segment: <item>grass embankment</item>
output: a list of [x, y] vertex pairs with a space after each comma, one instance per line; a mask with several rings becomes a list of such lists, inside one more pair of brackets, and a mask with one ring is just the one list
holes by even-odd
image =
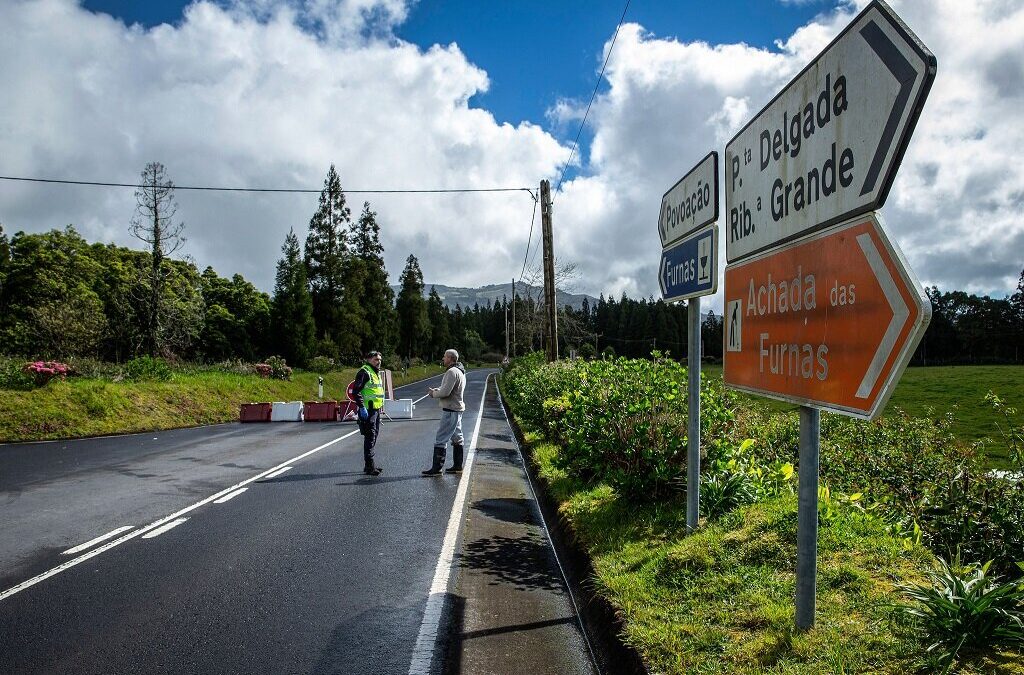
[[[27, 391], [0, 389], [0, 442], [46, 440], [149, 431], [230, 422], [238, 419], [240, 404], [246, 402], [273, 401], [316, 400], [318, 374], [309, 372], [296, 372], [291, 381], [264, 379], [256, 376], [213, 371], [188, 373], [176, 372], [169, 382], [116, 382], [106, 379], [71, 378], [64, 382], [54, 381], [43, 387]], [[355, 368], [327, 373], [324, 377], [325, 400], [344, 398], [346, 385], [354, 379]], [[404, 377], [397, 371], [394, 376], [395, 387], [441, 373], [440, 366], [419, 366], [408, 370]]]
[[[1010, 406], [1017, 408], [1017, 414], [1012, 421], [1017, 428], [1024, 426], [1024, 366], [1001, 366], [953, 366], [908, 368], [904, 373], [883, 415], [891, 414], [897, 407], [916, 417], [936, 417], [952, 411], [954, 419], [951, 429], [960, 440], [969, 443], [984, 441], [984, 450], [993, 468], [1011, 468], [1007, 445], [1000, 430], [1006, 427], [1006, 420], [984, 401], [986, 393], [992, 390]], [[750, 396], [750, 400], [761, 402], [774, 410], [795, 410], [796, 406], [767, 398]], [[702, 369], [708, 376], [721, 378], [721, 366], [710, 366]]]
[[[902, 599], [895, 584], [921, 582], [935, 558], [924, 548], [887, 535], [878, 519], [865, 518], [852, 509], [831, 509], [821, 521], [819, 529], [816, 628], [807, 632], [794, 632], [797, 501], [791, 494], [737, 509], [714, 522], [703, 522], [695, 535], [685, 535], [686, 507], [684, 500], [644, 505], [625, 502], [608, 486], [589, 487], [575, 481], [554, 464], [560, 448], [542, 440], [538, 432], [525, 433], [536, 471], [546, 484], [571, 532], [593, 561], [595, 590], [611, 602], [624, 621], [624, 641], [636, 648], [652, 673], [744, 674], [913, 673], [925, 648], [895, 608]], [[1007, 653], [1001, 662], [988, 658], [961, 667], [960, 673], [1024, 673], [1020, 655]]]

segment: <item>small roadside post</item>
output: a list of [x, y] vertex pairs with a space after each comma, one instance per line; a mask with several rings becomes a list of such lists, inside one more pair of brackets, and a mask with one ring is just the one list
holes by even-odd
[[800, 631], [814, 627], [820, 427], [820, 409], [865, 419], [878, 417], [930, 322], [930, 304], [896, 244], [890, 241], [876, 211], [884, 204], [936, 74], [936, 58], [884, 1], [874, 0], [818, 55], [727, 143], [726, 150], [726, 249], [723, 381], [730, 387], [800, 405], [799, 481], [795, 624]]
[[323, 388], [324, 380], [322, 376], [318, 376], [318, 400], [323, 398]]
[[718, 219], [718, 152], [712, 151], [662, 197], [658, 228], [663, 247], [659, 270], [659, 282], [663, 297], [668, 302], [687, 300], [688, 314], [687, 394], [688, 398], [687, 531], [692, 533], [697, 527], [699, 516], [700, 468], [700, 393], [701, 341], [700, 297], [717, 292], [718, 270], [718, 226], [712, 223]]

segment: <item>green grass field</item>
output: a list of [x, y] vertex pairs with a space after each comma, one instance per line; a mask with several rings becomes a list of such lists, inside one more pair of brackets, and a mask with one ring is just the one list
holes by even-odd
[[[1006, 429], [1007, 420], [984, 401], [987, 391], [993, 391], [1018, 413], [1009, 421], [1018, 428], [1024, 427], [1024, 366], [948, 366], [944, 367], [910, 368], [906, 370], [883, 414], [889, 414], [898, 407], [912, 415], [935, 417], [952, 411], [955, 421], [952, 427], [958, 438], [968, 443], [982, 441], [991, 465], [995, 468], [1011, 468], [1006, 440], [1000, 430]], [[778, 410], [792, 410], [796, 406], [761, 397], [750, 397]], [[702, 370], [709, 376], [721, 378], [721, 366], [709, 366]]]

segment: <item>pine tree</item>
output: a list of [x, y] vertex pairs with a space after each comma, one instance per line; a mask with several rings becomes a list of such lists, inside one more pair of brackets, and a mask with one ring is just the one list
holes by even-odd
[[347, 228], [352, 216], [333, 163], [329, 169], [319, 201], [319, 207], [311, 219], [305, 245], [305, 263], [311, 295], [317, 336], [338, 344], [339, 338], [345, 329], [342, 320], [342, 306], [347, 250]]
[[424, 282], [417, 258], [410, 253], [400, 279], [401, 288], [397, 300], [397, 311], [399, 322], [399, 355], [405, 357], [421, 356], [430, 329], [426, 311], [426, 303], [423, 297]]
[[137, 203], [136, 215], [131, 221], [129, 229], [131, 234], [150, 247], [150, 265], [145, 274], [145, 293], [138, 300], [144, 309], [145, 323], [144, 330], [145, 350], [151, 357], [178, 344], [167, 333], [174, 334], [173, 309], [169, 307], [165, 289], [169, 272], [165, 267], [165, 261], [184, 244], [183, 223], [174, 219], [177, 208], [174, 198], [174, 185], [167, 175], [165, 166], [158, 162], [151, 162], [142, 170], [141, 185], [135, 192]]
[[430, 327], [429, 356], [432, 359], [440, 358], [444, 351], [451, 347], [452, 338], [449, 328], [448, 311], [433, 285], [427, 301], [427, 316]]
[[283, 258], [278, 261], [272, 310], [272, 328], [273, 340], [277, 350], [291, 364], [304, 366], [314, 354], [316, 330], [313, 315], [313, 305], [307, 282], [306, 267], [301, 257], [298, 239], [293, 230], [290, 230], [282, 247]]
[[372, 349], [390, 355], [396, 347], [397, 317], [394, 305], [394, 293], [389, 284], [383, 257], [383, 248], [379, 239], [380, 227], [376, 220], [377, 213], [370, 210], [370, 202], [364, 202], [363, 210], [359, 218], [351, 227], [350, 240], [353, 255], [362, 262], [363, 272], [363, 285], [361, 297], [368, 328], [362, 337], [361, 350], [364, 354]]

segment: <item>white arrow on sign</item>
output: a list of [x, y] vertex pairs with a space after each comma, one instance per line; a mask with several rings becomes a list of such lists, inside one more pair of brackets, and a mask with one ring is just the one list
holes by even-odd
[[727, 144], [726, 151], [726, 257], [730, 263], [877, 208], [884, 203], [937, 71], [935, 57], [884, 2], [875, 0], [824, 50]]

